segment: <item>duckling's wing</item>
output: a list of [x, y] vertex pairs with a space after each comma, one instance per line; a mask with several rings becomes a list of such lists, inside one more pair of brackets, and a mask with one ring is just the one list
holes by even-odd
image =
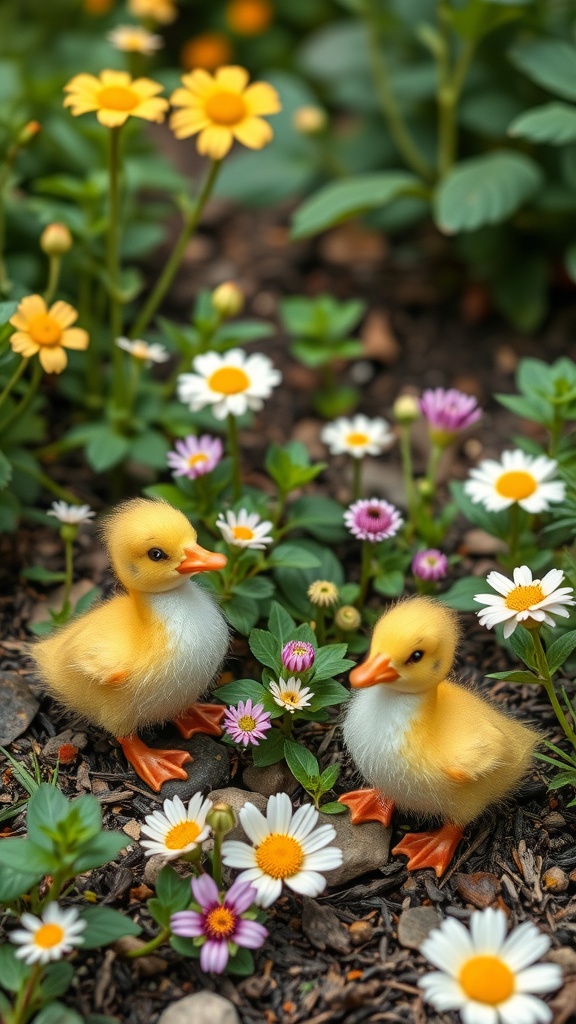
[[460, 734], [451, 738], [449, 757], [444, 767], [445, 773], [451, 781], [465, 783], [475, 781], [489, 775], [499, 767], [506, 763], [506, 750], [507, 742], [505, 733], [493, 723], [484, 721], [477, 732]]

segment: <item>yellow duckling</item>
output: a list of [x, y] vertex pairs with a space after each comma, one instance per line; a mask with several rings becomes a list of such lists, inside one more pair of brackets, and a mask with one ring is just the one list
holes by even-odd
[[228, 627], [214, 600], [189, 578], [196, 573], [224, 568], [228, 559], [222, 554], [208, 551], [197, 544], [197, 534], [185, 516], [163, 500], [135, 499], [121, 504], [105, 520], [102, 532], [116, 574], [126, 592], [104, 602], [34, 646], [32, 653], [48, 691], [65, 707], [117, 736], [125, 755], [140, 776], [156, 791], [169, 778], [187, 778], [183, 764], [192, 758], [186, 751], [150, 749], [135, 735], [137, 728], [172, 719], [186, 739], [196, 732], [222, 733], [219, 725], [226, 708], [213, 705], [192, 706], [210, 684], [223, 661], [228, 647]]
[[453, 663], [459, 633], [456, 614], [432, 598], [415, 597], [397, 603], [378, 620], [367, 659], [350, 673], [351, 686], [358, 691], [350, 700], [343, 727], [345, 743], [358, 769], [373, 788], [345, 794], [339, 800], [351, 808], [353, 823], [377, 819], [388, 826], [395, 807], [441, 818], [446, 823], [438, 830], [406, 835], [392, 852], [408, 855], [408, 869], [433, 867], [439, 878], [447, 868], [465, 827], [491, 803], [500, 800], [514, 788], [526, 772], [539, 735], [498, 711], [487, 701], [447, 678]]

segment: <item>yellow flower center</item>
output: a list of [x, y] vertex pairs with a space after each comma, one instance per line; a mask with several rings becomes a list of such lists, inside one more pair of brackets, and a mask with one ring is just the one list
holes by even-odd
[[245, 390], [249, 387], [250, 381], [246, 373], [238, 367], [228, 366], [216, 370], [208, 379], [207, 383], [211, 390], [224, 394], [237, 394]]
[[182, 849], [196, 840], [201, 830], [195, 821], [188, 820], [179, 823], [171, 828], [167, 834], [165, 840], [165, 844], [168, 849], [173, 850]]
[[36, 932], [34, 936], [34, 943], [44, 949], [50, 949], [59, 944], [63, 939], [65, 935], [64, 929], [59, 925], [52, 923], [48, 923], [41, 926]]
[[294, 838], [284, 834], [272, 833], [266, 837], [256, 850], [256, 861], [259, 868], [266, 874], [276, 879], [291, 877], [297, 873], [301, 867], [304, 859], [303, 851], [299, 842]]
[[300, 695], [295, 691], [288, 691], [288, 690], [281, 693], [281, 698], [285, 704], [290, 704], [295, 705], [300, 702]]
[[131, 347], [130, 352], [134, 357], [143, 360], [149, 359], [149, 347], [146, 343], [142, 342], [134, 342]]
[[48, 313], [40, 313], [30, 318], [28, 325], [28, 332], [33, 340], [38, 344], [42, 346], [55, 346], [60, 342], [62, 335], [62, 329], [57, 320]]
[[242, 97], [235, 93], [229, 92], [220, 92], [208, 98], [205, 104], [205, 110], [208, 117], [217, 125], [230, 126], [239, 124], [246, 116], [246, 105]]
[[240, 525], [232, 527], [232, 532], [235, 539], [242, 540], [249, 540], [253, 539], [255, 535], [253, 530], [245, 526]]
[[98, 100], [100, 107], [104, 109], [119, 111], [129, 111], [134, 109], [139, 104], [140, 99], [132, 89], [124, 86], [106, 86], [99, 93]]
[[517, 501], [527, 498], [535, 492], [537, 488], [537, 482], [531, 474], [524, 470], [512, 470], [502, 474], [496, 482], [496, 490], [501, 496]]
[[232, 936], [236, 927], [236, 916], [227, 906], [218, 906], [208, 912], [205, 918], [205, 926], [206, 932], [210, 938], [226, 939]]
[[360, 446], [365, 445], [369, 442], [369, 438], [367, 434], [358, 432], [353, 432], [348, 434], [346, 438], [346, 442], [351, 446]]
[[539, 583], [535, 582], [529, 585], [518, 586], [505, 597], [505, 606], [510, 609], [518, 612], [527, 610], [535, 604], [543, 600], [545, 596]]
[[238, 727], [243, 731], [249, 732], [253, 730], [256, 726], [256, 720], [252, 717], [245, 715], [238, 719]]
[[202, 452], [199, 452], [195, 454], [188, 457], [187, 461], [187, 465], [192, 468], [209, 460], [206, 454]]
[[508, 1000], [515, 990], [515, 979], [511, 970], [501, 960], [494, 956], [483, 955], [474, 957], [467, 961], [463, 966], [460, 973], [459, 981], [467, 997], [472, 1000], [494, 1006]]

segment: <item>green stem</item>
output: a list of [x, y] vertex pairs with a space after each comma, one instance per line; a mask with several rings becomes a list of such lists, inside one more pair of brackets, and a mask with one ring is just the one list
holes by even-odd
[[145, 956], [152, 952], [161, 945], [169, 940], [171, 933], [171, 929], [168, 927], [162, 930], [158, 935], [142, 946], [137, 949], [129, 950], [123, 954], [125, 958], [134, 959]]
[[431, 493], [431, 497], [435, 494], [437, 485], [437, 476], [444, 449], [440, 446], [434, 443], [432, 443], [428, 464], [426, 476], [426, 482], [430, 485]]
[[550, 433], [549, 454], [551, 458], [555, 458], [557, 454], [559, 444], [561, 439], [563, 428], [563, 419], [555, 409], [553, 425], [550, 429]]
[[410, 434], [410, 425], [406, 424], [400, 424], [400, 447], [402, 470], [408, 515], [413, 531], [417, 530], [416, 529], [417, 495], [414, 480]]
[[558, 721], [571, 745], [576, 751], [576, 733], [569, 723], [561, 706], [555, 691], [546, 656], [538, 629], [530, 630], [536, 659], [536, 664], [545, 690], [556, 715]]
[[213, 841], [212, 864], [212, 871], [213, 879], [219, 890], [222, 886], [222, 841], [223, 837], [221, 832], [217, 829], [214, 832]]
[[361, 494], [362, 459], [353, 457], [353, 470], [352, 493], [352, 500], [356, 501], [360, 498]]
[[452, 39], [451, 6], [448, 0], [439, 0], [438, 13], [438, 20], [442, 43], [438, 57], [438, 140], [438, 175], [442, 179], [454, 165], [457, 154], [457, 107], [468, 69], [476, 46], [474, 40], [463, 40], [462, 49], [452, 69], [451, 62], [451, 47]]
[[361, 569], [360, 580], [360, 589], [356, 604], [360, 611], [363, 609], [366, 598], [371, 575], [372, 550], [373, 546], [371, 541], [362, 541], [362, 548]]
[[143, 364], [141, 359], [139, 359], [134, 356], [130, 356], [130, 362], [131, 364], [129, 378], [128, 393], [126, 401], [126, 411], [131, 414], [133, 411]]
[[12, 167], [12, 162], [7, 159], [0, 168], [0, 298], [8, 295], [11, 289], [11, 283], [7, 274], [4, 256], [6, 229], [6, 191]]
[[31, 1004], [33, 1002], [37, 986], [44, 969], [40, 964], [36, 963], [32, 965], [29, 977], [18, 994], [13, 1010], [7, 1019], [7, 1024], [24, 1024], [29, 1018], [32, 1011]]
[[167, 262], [164, 269], [134, 325], [130, 333], [131, 338], [137, 337], [145, 331], [156, 312], [170, 286], [179, 267], [186, 248], [200, 220], [203, 210], [214, 186], [222, 161], [213, 161], [204, 182], [198, 197], [193, 212], [186, 217], [181, 233]]
[[402, 115], [392, 88], [381, 45], [378, 20], [378, 11], [375, 0], [362, 0], [361, 8], [368, 34], [370, 68], [378, 101], [387, 124], [389, 132], [405, 162], [414, 172], [428, 180], [433, 179], [433, 172], [419, 150], [410, 133]]
[[50, 305], [55, 295], [59, 280], [61, 268], [62, 260], [61, 256], [55, 255], [49, 256], [49, 269], [47, 285], [44, 295], [46, 305]]
[[324, 645], [325, 639], [325, 613], [323, 607], [318, 604], [315, 608], [315, 632], [319, 648]]
[[0, 434], [7, 430], [19, 417], [25, 413], [36, 393], [38, 389], [43, 373], [42, 367], [39, 360], [36, 360], [28, 389], [21, 400], [12, 411], [0, 425]]
[[0, 408], [13, 388], [17, 383], [24, 372], [30, 360], [30, 356], [26, 358], [22, 357], [15, 371], [0, 394]]
[[62, 609], [63, 611], [69, 604], [69, 599], [73, 581], [73, 542], [67, 538], [64, 542], [65, 546], [65, 572], [64, 591]]
[[116, 344], [116, 339], [122, 335], [122, 307], [120, 295], [120, 230], [119, 217], [120, 213], [119, 194], [120, 152], [121, 127], [110, 128], [109, 159], [109, 195], [107, 251], [107, 263], [109, 294], [110, 326], [113, 370], [113, 394], [119, 405], [123, 406], [124, 392], [123, 358], [122, 352]]
[[511, 564], [518, 565], [518, 555], [520, 531], [520, 507], [516, 501], [509, 507], [509, 521], [510, 529], [508, 539], [509, 557]]
[[234, 416], [229, 413], [227, 422], [228, 424], [228, 439], [229, 453], [232, 459], [232, 500], [235, 502], [239, 500], [241, 496], [242, 487], [241, 474], [240, 455], [237, 424]]

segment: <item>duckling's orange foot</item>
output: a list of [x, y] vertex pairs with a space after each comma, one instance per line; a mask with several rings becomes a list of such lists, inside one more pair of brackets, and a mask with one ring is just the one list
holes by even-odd
[[117, 738], [128, 761], [134, 768], [139, 776], [154, 790], [158, 792], [164, 782], [173, 779], [187, 779], [187, 773], [182, 765], [191, 759], [191, 755], [186, 751], [148, 748], [136, 735], [125, 737]]
[[175, 719], [174, 723], [183, 737], [188, 739], [197, 732], [221, 737], [223, 731], [221, 725], [222, 720], [226, 712], [226, 708], [222, 705], [206, 704], [202, 703], [193, 705]]
[[380, 821], [385, 827], [389, 826], [395, 805], [393, 800], [384, 797], [379, 789], [361, 789], [346, 793], [338, 798], [338, 802], [348, 806], [351, 812], [351, 824], [357, 824], [370, 821]]
[[463, 835], [463, 829], [459, 826], [447, 822], [441, 829], [420, 833], [408, 833], [392, 851], [392, 855], [403, 854], [409, 857], [407, 868], [411, 870], [428, 867], [434, 868], [437, 877], [441, 877], [446, 870]]

